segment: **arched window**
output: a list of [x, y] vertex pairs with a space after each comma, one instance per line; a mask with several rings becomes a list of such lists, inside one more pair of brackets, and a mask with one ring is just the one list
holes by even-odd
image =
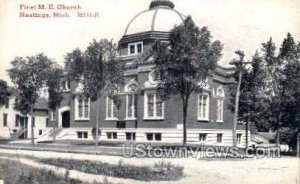
[[78, 120], [88, 120], [90, 115], [89, 116], [90, 112], [90, 99], [82, 96], [76, 96], [75, 101], [75, 119]]
[[219, 122], [223, 122], [224, 101], [225, 95], [224, 91], [222, 86], [219, 86], [216, 91], [216, 95], [217, 109], [217, 120], [215, 121]]
[[205, 93], [203, 93], [198, 95], [198, 120], [208, 121], [209, 119], [209, 95]]
[[126, 119], [128, 120], [132, 120], [136, 119], [137, 107], [137, 94], [136, 94], [138, 87], [136, 83], [134, 82], [130, 83], [125, 86], [125, 92], [129, 93], [126, 96]]
[[114, 99], [112, 99], [109, 97], [107, 97], [106, 102], [106, 120], [117, 120], [117, 109], [113, 100]]

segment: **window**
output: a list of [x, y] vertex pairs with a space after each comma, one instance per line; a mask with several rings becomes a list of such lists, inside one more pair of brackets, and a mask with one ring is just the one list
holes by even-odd
[[49, 119], [47, 118], [45, 119], [46, 123], [46, 127], [49, 127]]
[[5, 104], [5, 108], [8, 109], [9, 107], [9, 100], [6, 100]]
[[221, 85], [217, 90], [216, 94], [217, 98], [216, 96], [217, 100], [217, 122], [223, 122], [223, 115], [224, 101], [224, 97], [225, 97], [223, 88], [222, 87]]
[[135, 54], [135, 45], [130, 45], [130, 54]]
[[106, 133], [107, 135], [107, 139], [117, 139], [117, 132], [108, 132]]
[[117, 118], [117, 110], [115, 105], [112, 99], [108, 97], [107, 96], [106, 115], [106, 119], [109, 120], [116, 120]]
[[6, 127], [7, 126], [8, 114], [3, 114], [3, 126]]
[[223, 99], [219, 99], [221, 98], [217, 99], [217, 122], [223, 122]]
[[222, 143], [222, 134], [217, 134], [217, 143]]
[[237, 144], [241, 144], [241, 140], [242, 134], [238, 133], [240, 134], [237, 134]]
[[142, 51], [142, 45], [143, 44], [139, 43], [137, 45], [137, 53], [141, 53]]
[[155, 141], [161, 141], [161, 134], [160, 133], [156, 133], [155, 136]]
[[207, 135], [207, 133], [200, 133], [199, 136], [199, 141], [206, 141]]
[[128, 132], [126, 134], [126, 140], [131, 141], [135, 141], [136, 139], [136, 133]]
[[39, 130], [39, 135], [42, 135], [43, 131], [44, 130]]
[[83, 97], [79, 96], [78, 95], [75, 99], [75, 119], [78, 120], [88, 120], [90, 115], [89, 116], [90, 112], [90, 99], [88, 98]]
[[162, 140], [161, 133], [146, 133], [146, 137], [147, 141], [161, 141]]
[[15, 115], [15, 127], [18, 127], [19, 125], [20, 120], [20, 116], [19, 115]]
[[83, 132], [83, 136], [86, 140], [88, 137], [88, 133], [87, 132]]
[[77, 132], [77, 135], [78, 139], [87, 139], [88, 137], [88, 132]]
[[62, 82], [61, 80], [60, 87], [62, 91], [69, 91], [70, 89], [70, 84], [69, 80], [63, 80]]
[[207, 95], [199, 95], [198, 98], [198, 120], [209, 120], [209, 96]]
[[134, 94], [128, 94], [126, 97], [126, 105], [127, 103], [126, 110], [126, 119], [136, 119], [136, 111], [137, 113], [136, 109], [137, 105], [136, 95]]
[[128, 44], [128, 54], [131, 55], [138, 54], [143, 52], [143, 42], [134, 42], [136, 43], [132, 43]]
[[164, 104], [162, 99], [159, 95], [151, 93], [145, 93], [145, 98], [144, 119], [164, 119]]
[[52, 112], [54, 111], [50, 112], [50, 119], [51, 121], [55, 121], [54, 112]]

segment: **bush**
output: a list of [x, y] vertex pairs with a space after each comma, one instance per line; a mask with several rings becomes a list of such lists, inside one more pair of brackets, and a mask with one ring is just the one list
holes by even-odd
[[156, 163], [153, 167], [145, 166], [136, 166], [124, 163], [120, 160], [118, 164], [116, 165], [100, 162], [75, 160], [57, 159], [41, 159], [40, 162], [60, 167], [63, 167], [69, 170], [75, 170], [88, 173], [94, 174], [98, 174], [122, 178], [127, 178], [145, 181], [152, 181], [150, 180], [158, 181], [162, 180], [163, 181], [167, 181], [176, 180], [180, 179], [183, 175], [183, 167], [175, 166], [170, 163], [162, 162]]

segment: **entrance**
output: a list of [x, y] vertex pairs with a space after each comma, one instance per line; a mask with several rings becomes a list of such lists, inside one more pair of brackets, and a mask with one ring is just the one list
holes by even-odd
[[28, 124], [28, 117], [20, 117], [20, 122], [21, 130], [20, 128], [18, 135], [16, 136], [20, 138], [27, 139], [28, 137], [28, 127], [29, 129]]
[[65, 128], [70, 128], [70, 111], [66, 111], [62, 113], [62, 127]]

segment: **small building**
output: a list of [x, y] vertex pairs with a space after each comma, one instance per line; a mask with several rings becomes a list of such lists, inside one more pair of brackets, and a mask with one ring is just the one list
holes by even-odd
[[[31, 138], [31, 121], [32, 117], [28, 116], [22, 115], [19, 111], [15, 110], [15, 104], [18, 97], [16, 90], [10, 87], [11, 95], [6, 104], [0, 107], [0, 139], [18, 139], [16, 138], [24, 139]], [[40, 136], [45, 133], [46, 133], [48, 120], [48, 104], [47, 100], [45, 96], [41, 96], [37, 101], [34, 106], [34, 137], [36, 138]]]

